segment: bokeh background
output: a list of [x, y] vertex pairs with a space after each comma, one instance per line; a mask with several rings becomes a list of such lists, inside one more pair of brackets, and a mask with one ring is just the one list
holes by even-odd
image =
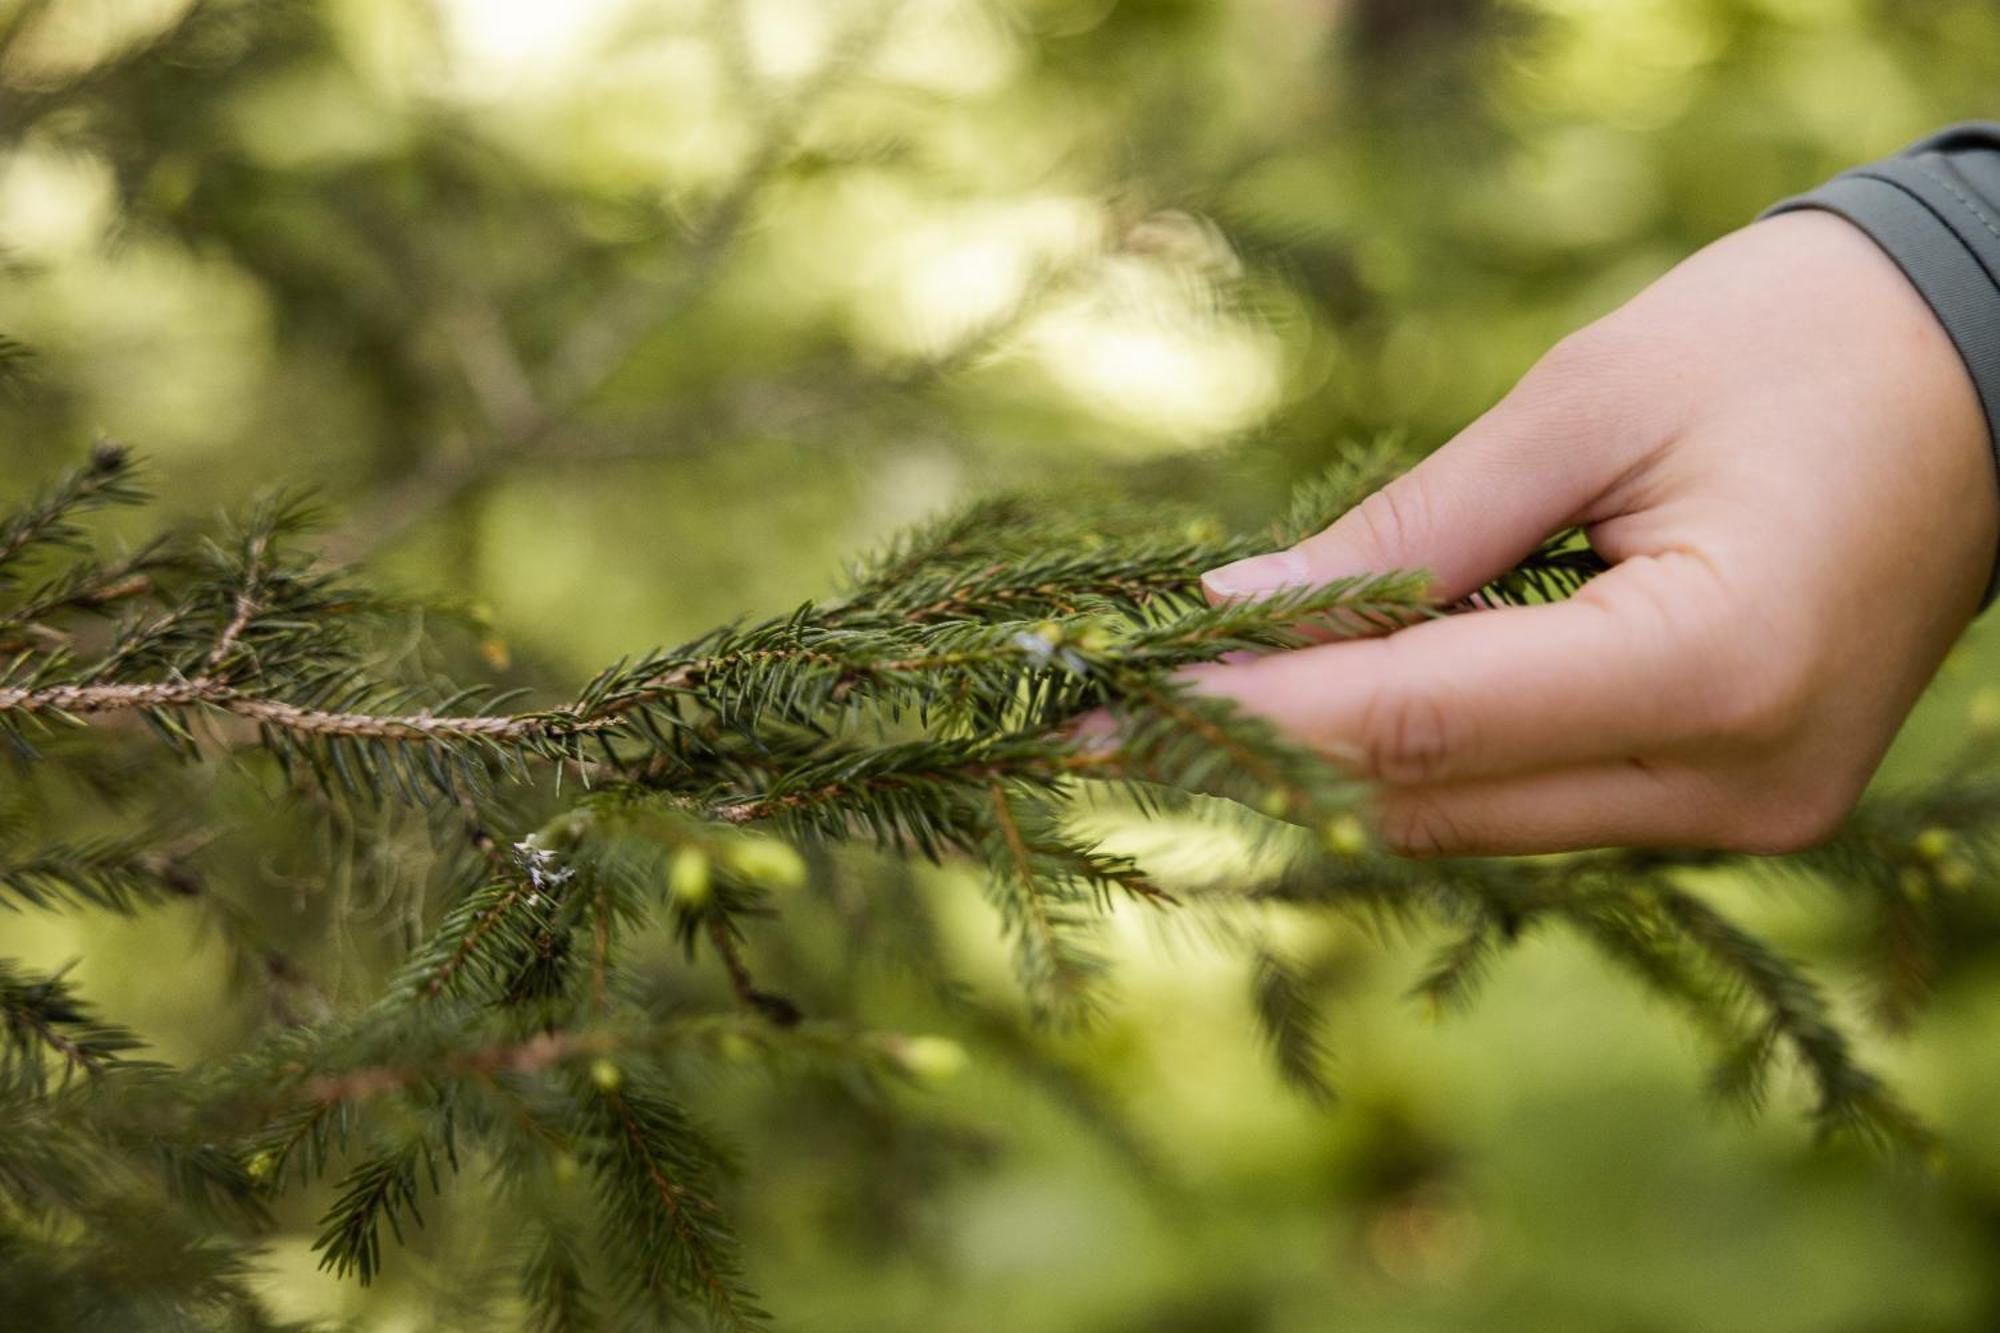
[[[1255, 526], [1348, 438], [1393, 428], [1432, 446], [1492, 401], [1550, 343], [1774, 200], [1951, 120], [2000, 114], [2000, 11], [1982, 0], [8, 0], [0, 5], [0, 330], [36, 349], [33, 381], [0, 407], [0, 491], [19, 492], [102, 433], [141, 448], [170, 513], [195, 519], [279, 484], [317, 487], [335, 507], [326, 544], [398, 586], [463, 602], [482, 620], [494, 676], [564, 689], [612, 659], [829, 591], [855, 550], [958, 499], [1023, 486], [1193, 503], [1226, 525]], [[895, 1114], [725, 1077], [706, 1093], [749, 1164], [738, 1193], [754, 1283], [790, 1329], [1099, 1333], [1972, 1332], [2000, 1327], [2000, 977], [1975, 949], [1943, 970], [1934, 1007], [1875, 1053], [1945, 1136], [1926, 1169], [1811, 1143], [1789, 1096], [1752, 1124], [1707, 1105], [1694, 1040], [1566, 940], [1532, 940], [1502, 965], [1474, 1012], [1438, 1022], [1403, 999], [1425, 942], [1295, 930], [1331, 1006], [1339, 1105], [1319, 1110], [1281, 1088], [1257, 1043], [1243, 971], [1201, 943], [1123, 923], [1119, 1003], [1091, 1034], [965, 1033], [969, 1066]], [[169, 913], [115, 929], [0, 918], [0, 947], [47, 962], [81, 954], [85, 988], [180, 1060], [214, 1052], [239, 1020], [212, 940]], [[309, 1208], [268, 1249], [265, 1279], [277, 1309], [372, 1331], [485, 1326], [454, 1291], [500, 1252], [472, 1206], [446, 1211], [367, 1294], [314, 1272]], [[1884, 781], [1995, 718], [2000, 656], [1975, 635], [1923, 707]], [[1868, 946], [1821, 895], [1717, 884], [1733, 909], [1839, 970]], [[772, 963], [884, 1026], [950, 1027], [893, 969], [815, 982], [811, 958]], [[998, 997], [1006, 965], [969, 886], [928, 884], [949, 895], [939, 947]], [[335, 891], [293, 858], [275, 901]]]

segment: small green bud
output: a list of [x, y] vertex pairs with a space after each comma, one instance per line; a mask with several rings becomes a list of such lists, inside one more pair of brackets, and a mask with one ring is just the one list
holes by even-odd
[[1912, 847], [1918, 856], [1929, 861], [1940, 861], [1953, 850], [1956, 840], [1950, 830], [1934, 827], [1921, 831], [1913, 841]]
[[1369, 835], [1363, 823], [1354, 814], [1342, 814], [1327, 821], [1322, 830], [1322, 838], [1328, 850], [1339, 856], [1354, 857], [1362, 855], [1369, 848]]
[[589, 1070], [589, 1076], [592, 1083], [598, 1090], [607, 1093], [615, 1092], [623, 1085], [623, 1071], [616, 1062], [606, 1057], [600, 1057], [592, 1061]]
[[670, 894], [676, 902], [690, 909], [700, 908], [708, 902], [712, 892], [712, 879], [709, 857], [702, 848], [690, 845], [676, 850], [670, 862], [668, 873], [668, 886]]
[[1108, 628], [1097, 624], [1092, 624], [1083, 628], [1073, 639], [1074, 646], [1087, 653], [1100, 654], [1112, 649], [1117, 639]]
[[893, 1058], [904, 1073], [917, 1082], [934, 1085], [943, 1083], [958, 1075], [970, 1061], [967, 1053], [959, 1043], [947, 1037], [935, 1036], [916, 1036], [900, 1040], [892, 1049]]
[[245, 1172], [253, 1180], [264, 1181], [273, 1174], [277, 1166], [277, 1158], [275, 1154], [267, 1150], [259, 1152], [249, 1159], [245, 1166]]
[[756, 1046], [747, 1038], [738, 1032], [723, 1032], [716, 1038], [716, 1049], [717, 1056], [730, 1064], [748, 1064], [756, 1055]]
[[1259, 812], [1270, 818], [1281, 818], [1291, 809], [1291, 800], [1286, 793], [1279, 791], [1268, 791], [1260, 799], [1258, 805]]
[[1973, 887], [1977, 879], [1977, 873], [1975, 867], [1960, 857], [1951, 856], [1942, 860], [1937, 866], [1935, 872], [1938, 883], [1948, 891], [1962, 892]]
[[724, 855], [731, 868], [749, 881], [779, 889], [797, 889], [806, 882], [806, 867], [803, 859], [793, 847], [776, 839], [760, 837], [748, 837], [725, 846]]
[[1044, 620], [1035, 627], [1034, 635], [1042, 641], [1052, 646], [1060, 644], [1064, 641], [1064, 627], [1056, 621]]
[[549, 1166], [551, 1176], [557, 1184], [567, 1184], [575, 1180], [580, 1173], [581, 1166], [577, 1158], [571, 1152], [559, 1150], [551, 1155]]
[[1991, 736], [2000, 732], [2000, 688], [1983, 687], [1974, 694], [1969, 710], [1969, 721], [1974, 734], [1981, 736]]
[[1191, 543], [1207, 543], [1221, 540], [1226, 534], [1221, 524], [1212, 518], [1202, 518], [1188, 522], [1184, 528], [1184, 538]]

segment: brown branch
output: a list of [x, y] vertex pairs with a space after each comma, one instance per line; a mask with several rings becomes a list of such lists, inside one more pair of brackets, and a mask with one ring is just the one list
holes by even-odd
[[[718, 1015], [673, 1021], [643, 1029], [555, 1030], [401, 1064], [370, 1065], [343, 1071], [313, 1074], [304, 1063], [288, 1062], [279, 1072], [289, 1078], [305, 1078], [302, 1087], [259, 1088], [281, 1106], [299, 1098], [327, 1109], [343, 1103], [364, 1101], [456, 1074], [487, 1078], [500, 1074], [533, 1075], [566, 1062], [708, 1042], [736, 1032], [763, 1043], [773, 1039], [769, 1023], [750, 1024], [748, 1019]], [[848, 1052], [850, 1037], [835, 1027], [797, 1037], [812, 1047]], [[874, 1058], [901, 1038], [895, 1033], [871, 1033], [860, 1037], [865, 1058]]]
[[[736, 1294], [714, 1269], [707, 1252], [706, 1241], [689, 1217], [683, 1189], [671, 1181], [660, 1168], [626, 1102], [616, 1090], [603, 1093], [617, 1114], [626, 1135], [645, 1168], [649, 1179], [665, 1206], [675, 1234], [679, 1237], [704, 1289], [718, 1310], [725, 1311], [732, 1323], [744, 1325], [744, 1316], [738, 1307]], [[695, 1195], [694, 1204], [713, 1210], [713, 1205]]]
[[153, 709], [208, 706], [261, 724], [304, 735], [409, 742], [468, 740], [517, 743], [599, 733], [618, 727], [624, 715], [688, 683], [713, 664], [690, 664], [667, 671], [644, 687], [609, 698], [590, 708], [572, 706], [543, 712], [506, 715], [439, 715], [427, 711], [388, 715], [310, 708], [238, 690], [208, 675], [180, 681], [115, 684], [64, 684], [39, 687], [25, 686], [0, 689], [0, 711], [32, 715], [81, 716]]
[[50, 1024], [28, 1012], [9, 1013], [7, 1021], [31, 1029], [42, 1042], [61, 1056], [67, 1065], [93, 1076], [101, 1073], [110, 1060], [100, 1060], [84, 1050], [75, 1042], [61, 1033]]
[[[738, 661], [789, 656], [837, 667], [839, 659], [809, 650], [785, 651], [757, 648], [671, 667], [641, 685], [586, 706], [574, 705], [542, 712], [505, 715], [441, 715], [425, 711], [390, 715], [310, 708], [239, 690], [208, 673], [185, 680], [135, 683], [78, 683], [0, 688], [0, 712], [80, 716], [152, 709], [208, 706], [261, 724], [304, 735], [407, 742], [470, 740], [519, 743], [601, 733], [618, 727], [625, 715]], [[939, 654], [856, 666], [856, 674], [948, 668], [981, 658], [976, 654]]]
[[262, 724], [306, 735], [413, 742], [459, 739], [482, 739], [507, 742], [606, 730], [617, 723], [618, 713], [587, 715], [568, 709], [546, 714], [498, 715], [438, 715], [427, 712], [399, 715], [380, 715], [309, 708], [241, 692], [214, 678], [200, 677], [191, 680], [125, 684], [74, 684], [0, 689], [0, 712], [76, 716], [205, 705]]
[[724, 914], [717, 912], [711, 914], [707, 921], [707, 934], [728, 975], [732, 990], [740, 1002], [754, 1009], [760, 1008], [759, 999], [761, 994], [743, 958]]
[[[143, 564], [155, 558], [149, 553], [105, 567], [89, 582], [6, 612], [0, 619], [0, 626], [60, 642], [68, 638], [64, 632], [40, 623], [46, 618], [63, 611], [96, 609], [116, 602], [151, 594], [156, 586], [150, 575], [140, 571]], [[34, 638], [14, 638], [0, 642], [0, 652], [13, 652], [31, 649], [39, 645]]]
[[995, 819], [1021, 882], [1025, 914], [1051, 968], [1059, 973], [1065, 971], [1060, 964], [1060, 941], [1042, 903], [1038, 877], [1035, 872], [1030, 851], [1021, 834], [1001, 781], [997, 777], [989, 783]]
[[212, 676], [225, 661], [257, 613], [258, 607], [256, 594], [262, 577], [262, 566], [272, 534], [267, 529], [258, 533], [251, 541], [245, 563], [242, 585], [237, 595], [232, 617], [218, 636], [204, 663], [202, 674], [203, 679]]
[[494, 1046], [450, 1056], [438, 1062], [409, 1066], [372, 1066], [339, 1074], [320, 1075], [306, 1083], [305, 1093], [309, 1100], [326, 1106], [370, 1099], [437, 1076], [441, 1071], [485, 1076], [501, 1073], [531, 1074], [573, 1057], [605, 1055], [618, 1048], [617, 1037], [609, 1032], [584, 1033], [544, 1032], [520, 1042]]
[[463, 740], [514, 744], [598, 734], [617, 728], [626, 714], [742, 662], [778, 658], [809, 661], [825, 667], [847, 667], [848, 682], [873, 676], [943, 670], [1010, 657], [1016, 650], [1003, 645], [989, 649], [921, 654], [875, 662], [844, 663], [838, 657], [810, 649], [746, 649], [672, 666], [646, 681], [591, 703], [522, 714], [439, 715], [425, 710], [400, 715], [310, 708], [242, 690], [209, 673], [183, 680], [131, 683], [74, 683], [0, 688], [0, 712], [73, 717], [143, 710], [207, 706], [267, 726], [303, 735], [417, 743]]

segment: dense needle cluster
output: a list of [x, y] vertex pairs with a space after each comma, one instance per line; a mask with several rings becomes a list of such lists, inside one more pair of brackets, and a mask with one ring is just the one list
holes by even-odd
[[[0, 806], [0, 904], [15, 911], [135, 914], [172, 904], [202, 914], [259, 1010], [224, 1057], [182, 1068], [144, 1058], [139, 1038], [90, 1006], [67, 977], [0, 960], [0, 1292], [51, 1327], [272, 1327], [246, 1277], [257, 1238], [301, 1194], [320, 1200], [323, 1264], [370, 1282], [439, 1196], [477, 1189], [489, 1224], [518, 1241], [493, 1300], [535, 1329], [765, 1324], [724, 1211], [728, 1137], [692, 1110], [691, 1070], [716, 1061], [882, 1088], [936, 1078], [964, 1056], [946, 1039], [878, 1031], [762, 980], [760, 955], [786, 953], [790, 921], [835, 922], [847, 948], [937, 968], [910, 863], [978, 866], [1033, 1022], [1087, 1024], [1106, 991], [1098, 922], [1123, 906], [1226, 924], [1281, 1072], [1309, 1096], [1330, 1096], [1311, 980], [1255, 927], [1261, 913], [1305, 911], [1451, 932], [1416, 988], [1440, 1007], [1464, 1003], [1494, 955], [1533, 930], [1567, 928], [1686, 1011], [1715, 1049], [1718, 1089], [1755, 1102], [1778, 1069], [1803, 1074], [1820, 1126], [1911, 1142], [1923, 1131], [1855, 1057], [1817, 982], [1702, 896], [1703, 878], [1729, 866], [1835, 884], [1876, 906], [1887, 942], [1882, 1011], [1899, 1018], [1925, 988], [1932, 906], [1991, 873], [1999, 790], [1978, 746], [1927, 790], [1876, 800], [1828, 848], [1774, 863], [1699, 853], [1616, 852], [1514, 861], [1405, 862], [1373, 852], [1353, 808], [1364, 793], [1321, 760], [1175, 680], [1187, 664], [1573, 591], [1597, 566], [1577, 540], [1558, 541], [1464, 607], [1432, 606], [1421, 575], [1386, 572], [1249, 605], [1207, 606], [1197, 573], [1260, 546], [1128, 515], [1068, 514], [992, 500], [911, 534], [853, 573], [845, 596], [615, 666], [556, 704], [438, 683], [451, 657], [402, 633], [413, 610], [315, 562], [299, 541], [309, 508], [278, 500], [220, 535], [98, 555], [89, 511], [142, 500], [126, 451], [107, 445], [0, 523], [0, 737], [10, 765]], [[1171, 889], [1077, 831], [1079, 808], [1232, 819], [1266, 840], [1254, 863]], [[263, 889], [280, 835], [314, 850], [316, 940], [288, 946]], [[1321, 526], [1386, 476], [1394, 450], [1363, 450], [1302, 493], [1279, 539]], [[364, 895], [394, 922], [364, 935], [353, 928]], [[991, 1007], [960, 999], [969, 1027], [1003, 1021]]]

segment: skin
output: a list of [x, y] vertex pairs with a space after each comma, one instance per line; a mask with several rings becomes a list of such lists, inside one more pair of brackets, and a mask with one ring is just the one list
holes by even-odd
[[1679, 845], [1762, 852], [1795, 850], [1826, 838], [1852, 807], [1914, 702], [1978, 607], [2000, 536], [2000, 507], [1985, 419], [1963, 363], [1919, 294], [1865, 235], [1831, 213], [1798, 212], [1759, 222], [1696, 253], [1617, 311], [1563, 340], [1496, 406], [1410, 472], [1299, 546], [1214, 569], [1203, 580], [1212, 599], [1242, 598], [1370, 570], [1427, 568], [1440, 599], [1463, 598], [1564, 527], [1580, 525], [1613, 568], [1564, 603], [1471, 612], [1363, 641], [1328, 643], [1197, 671], [1198, 688], [1226, 696], [1379, 783], [1379, 831], [1390, 847], [1411, 855], [1526, 853], [1614, 845]]

